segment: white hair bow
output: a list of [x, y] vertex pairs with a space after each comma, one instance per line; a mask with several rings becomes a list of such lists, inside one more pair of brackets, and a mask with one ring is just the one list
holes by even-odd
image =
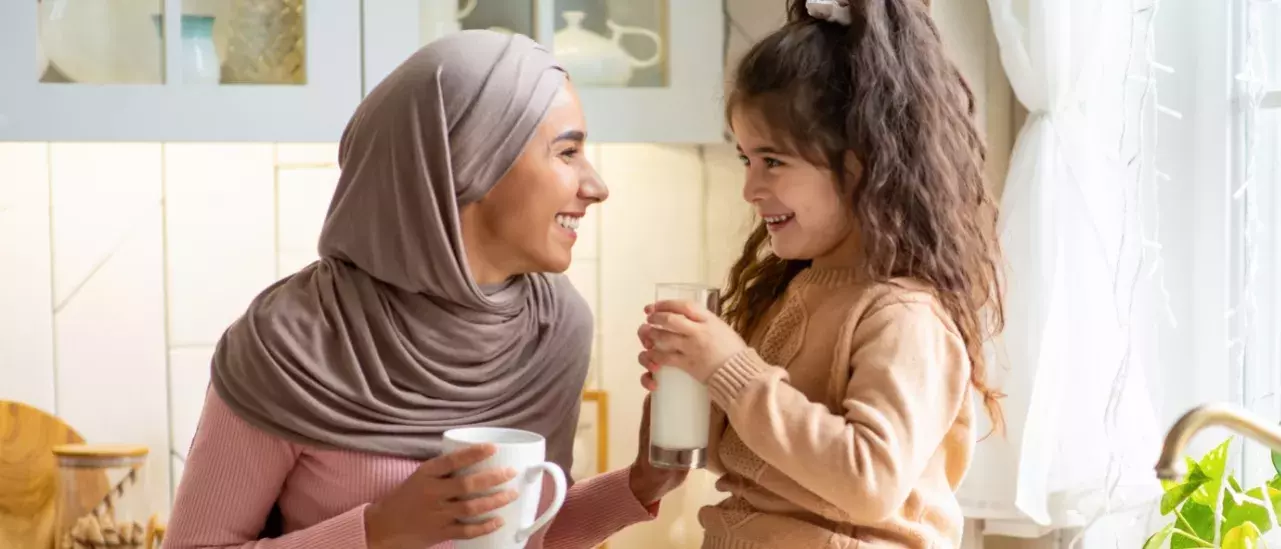
[[852, 15], [849, 0], [807, 0], [806, 5], [809, 15], [815, 18], [845, 25], [850, 25], [852, 21]]

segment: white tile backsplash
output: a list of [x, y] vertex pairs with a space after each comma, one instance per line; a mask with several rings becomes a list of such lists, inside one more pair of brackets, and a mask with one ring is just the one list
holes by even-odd
[[18, 143], [0, 146], [0, 282], [0, 352], [0, 399], [20, 399], [46, 410], [52, 410], [55, 405], [55, 387], [52, 372], [54, 361], [52, 309], [52, 271], [49, 196], [48, 145], [41, 143]]
[[281, 168], [277, 173], [277, 199], [276, 203], [278, 224], [275, 236], [278, 240], [279, 261], [278, 276], [286, 276], [318, 258], [317, 245], [329, 204], [338, 182], [339, 172], [337, 167], [327, 167]]
[[212, 345], [228, 324], [240, 315], [250, 300], [275, 279], [277, 266], [275, 238], [274, 146], [259, 144], [171, 144], [165, 146], [165, 190], [170, 346]]
[[161, 146], [157, 144], [114, 143], [106, 144], [79, 143], [57, 143], [52, 145], [50, 178], [53, 221], [54, 302], [61, 305], [117, 251], [117, 247], [142, 233], [155, 232], [159, 227], [147, 225], [152, 221], [151, 213], [158, 212], [161, 202]]
[[[113, 443], [142, 443], [151, 450], [148, 492], [152, 502], [166, 502], [169, 492], [166, 454], [169, 449], [164, 274], [161, 209], [158, 203], [146, 208], [129, 208], [132, 225], [112, 243], [105, 255], [95, 257], [96, 267], [61, 304], [54, 316], [56, 367], [57, 414], [89, 441]], [[74, 239], [87, 233], [77, 230], [55, 231], [54, 249], [97, 251], [88, 247], [77, 248]], [[91, 194], [82, 200], [101, 198], [101, 194]], [[55, 195], [55, 219], [60, 205]], [[78, 198], [64, 197], [64, 203]]]

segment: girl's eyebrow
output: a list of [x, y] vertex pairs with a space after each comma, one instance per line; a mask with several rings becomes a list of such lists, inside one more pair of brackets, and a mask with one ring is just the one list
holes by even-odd
[[[762, 146], [760, 147], [756, 147], [752, 149], [752, 153], [761, 154], [785, 155], [788, 154], [775, 148], [770, 146]], [[743, 153], [743, 149], [739, 146], [735, 145], [737, 150], [741, 154]]]

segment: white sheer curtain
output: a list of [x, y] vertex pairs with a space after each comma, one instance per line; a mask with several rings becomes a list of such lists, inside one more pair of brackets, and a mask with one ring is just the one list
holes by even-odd
[[1006, 328], [994, 346], [994, 373], [1003, 392], [1008, 434], [983, 440], [960, 495], [967, 517], [986, 519], [986, 533], [1034, 538], [1056, 528], [1085, 525], [1097, 516], [1160, 495], [1151, 467], [1159, 450], [1157, 426], [1144, 372], [1145, 330], [1153, 319], [1143, 286], [1149, 283], [1141, 214], [1141, 182], [1153, 176], [1149, 166], [1127, 161], [1143, 140], [1143, 99], [1134, 100], [1126, 74], [1145, 71], [1140, 43], [1135, 45], [1131, 2], [1115, 0], [988, 0], [1003, 65], [1017, 97], [1030, 113], [1017, 139], [1002, 201], [1001, 237], [1007, 264]]

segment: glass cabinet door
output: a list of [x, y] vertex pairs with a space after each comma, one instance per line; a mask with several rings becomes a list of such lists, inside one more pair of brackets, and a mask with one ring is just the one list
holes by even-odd
[[[167, 15], [164, 0], [38, 0], [38, 67], [41, 82], [89, 84], [161, 84], [173, 82], [193, 85], [254, 84], [306, 85], [306, 0], [179, 0], [180, 11], [175, 18]], [[167, 72], [165, 30], [169, 22], [177, 23], [175, 73]]]
[[556, 55], [578, 86], [596, 88], [667, 88], [669, 81], [668, 55], [671, 50], [668, 29], [668, 0], [545, 0], [543, 14], [544, 43], [550, 42]]
[[723, 96], [724, 16], [721, 0], [683, 0], [679, 5], [671, 0], [381, 0], [364, 2], [365, 94], [415, 51], [437, 38], [465, 29], [487, 29], [524, 34], [548, 46], [567, 71], [582, 99], [592, 140], [603, 142], [663, 142], [700, 143], [724, 141], [721, 102]]
[[[337, 140], [343, 124], [361, 95], [359, 2], [323, 0], [6, 0], [0, 3], [0, 139], [75, 140]], [[39, 119], [30, 107], [43, 109]]]

